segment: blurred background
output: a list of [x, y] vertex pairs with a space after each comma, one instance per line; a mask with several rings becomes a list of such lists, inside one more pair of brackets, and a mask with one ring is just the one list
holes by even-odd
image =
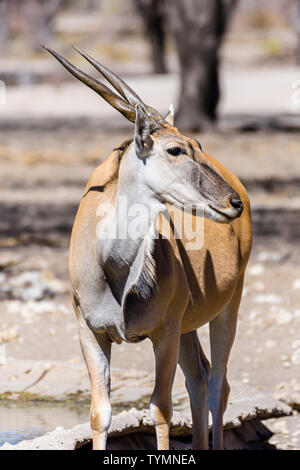
[[[251, 199], [254, 230], [253, 252], [247, 273], [237, 334], [229, 365], [229, 378], [249, 385], [290, 403], [296, 412], [280, 425], [269, 423], [275, 434], [272, 442], [279, 448], [300, 448], [300, 424], [297, 412], [300, 408], [300, 223], [300, 0], [72, 0], [0, 0], [0, 77], [6, 88], [6, 101], [0, 105], [0, 301], [0, 377], [0, 441], [15, 440], [43, 432], [57, 425], [74, 424], [88, 418], [88, 408], [78, 408], [77, 395], [72, 402], [74, 407], [68, 416], [38, 409], [32, 386], [39, 376], [15, 393], [14, 385], [43, 360], [55, 368], [58, 361], [84, 368], [69, 293], [67, 262], [69, 237], [77, 207], [91, 171], [108, 156], [114, 147], [133, 134], [133, 126], [94, 93], [67, 73], [40, 45], [45, 43], [86, 71], [98, 76], [71, 46], [76, 45], [123, 77], [145, 102], [166, 114], [171, 102], [176, 107], [175, 123], [179, 129], [197, 137], [205, 151], [219, 160], [238, 176], [246, 187]], [[112, 365], [115, 369], [145, 371], [146, 376], [153, 373], [153, 355], [149, 341], [131, 345], [122, 344], [113, 348]], [[198, 331], [201, 342], [209, 356], [209, 329], [205, 327]], [[16, 398], [28, 407], [16, 406]]]

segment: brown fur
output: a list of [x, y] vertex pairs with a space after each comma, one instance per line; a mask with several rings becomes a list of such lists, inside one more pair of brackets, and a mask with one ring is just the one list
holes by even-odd
[[[229, 388], [226, 379], [226, 367], [235, 332], [237, 312], [241, 296], [244, 274], [251, 250], [251, 222], [250, 205], [246, 190], [232, 173], [209, 155], [203, 153], [195, 140], [181, 135], [174, 127], [166, 125], [164, 129], [152, 133], [152, 139], [164, 139], [172, 145], [184, 144], [188, 157], [199, 159], [219, 174], [241, 198], [244, 208], [242, 215], [228, 224], [220, 224], [204, 218], [204, 243], [200, 250], [186, 251], [187, 239], [176, 239], [176, 217], [171, 218], [171, 239], [156, 239], [152, 255], [154, 262], [144, 266], [143, 281], [149, 282], [149, 278], [157, 283], [158, 288], [149, 301], [138, 297], [138, 285], [128, 292], [124, 304], [125, 337], [130, 343], [148, 337], [153, 341], [156, 360], [156, 383], [151, 402], [152, 415], [156, 425], [159, 449], [168, 449], [168, 426], [170, 418], [169, 400], [178, 354], [180, 364], [185, 374], [191, 399], [195, 430], [194, 435], [194, 448], [208, 448], [206, 403], [208, 399], [208, 383], [211, 388], [211, 408], [214, 420], [213, 439], [215, 448], [222, 448], [222, 416], [226, 406]], [[101, 378], [101, 394], [98, 389], [101, 370], [96, 358], [101, 352], [109, 369], [110, 341], [121, 342], [121, 338], [113, 326], [102, 327], [90, 323], [88, 311], [99, 302], [97, 286], [103, 288], [105, 281], [100, 275], [96, 257], [96, 225], [98, 221], [96, 214], [99, 204], [104, 201], [114, 203], [118, 185], [118, 172], [122, 156], [129, 148], [131, 142], [127, 142], [112, 153], [92, 174], [86, 188], [85, 195], [80, 204], [72, 232], [69, 263], [73, 294], [76, 301], [75, 309], [79, 320], [81, 343], [91, 378], [93, 395], [91, 413], [94, 438], [94, 448], [105, 448], [107, 414], [103, 414], [103, 402], [109, 409], [108, 390]], [[210, 323], [212, 347], [212, 367], [211, 371], [194, 331], [208, 322]], [[162, 238], [164, 234], [163, 214], [158, 217], [157, 226]], [[93, 186], [105, 186], [105, 192], [87, 192]], [[200, 410], [194, 399], [201, 389], [200, 402], [204, 405]], [[93, 339], [94, 335], [100, 347], [99, 352]], [[195, 355], [193, 361], [186, 359]]]

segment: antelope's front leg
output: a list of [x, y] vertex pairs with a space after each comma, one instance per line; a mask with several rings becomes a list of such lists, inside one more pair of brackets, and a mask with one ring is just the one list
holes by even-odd
[[210, 323], [211, 360], [212, 370], [209, 388], [209, 403], [213, 421], [212, 432], [212, 438], [213, 450], [223, 450], [223, 415], [226, 410], [230, 388], [227, 379], [227, 365], [231, 348], [234, 340], [236, 329], [238, 311], [243, 287], [243, 277], [238, 282], [236, 291], [227, 307], [216, 317]]
[[90, 413], [90, 421], [93, 437], [93, 450], [105, 450], [108, 431], [111, 421], [111, 407], [109, 395], [110, 391], [110, 365], [111, 343], [106, 336], [96, 337], [87, 325], [82, 316], [78, 318], [79, 328], [79, 334], [82, 350], [87, 367], [91, 383], [91, 391], [92, 395]]
[[203, 351], [196, 332], [195, 330], [181, 335], [179, 358], [179, 364], [185, 376], [186, 384], [190, 399], [193, 423], [193, 450], [207, 450], [209, 445], [208, 441], [209, 433], [208, 423], [209, 409], [209, 405], [208, 401], [209, 397], [208, 387], [210, 374], [210, 365]]
[[172, 415], [172, 401], [171, 394], [178, 358], [180, 335], [179, 331], [172, 333], [164, 331], [163, 333], [151, 338], [155, 356], [156, 372], [155, 381], [155, 385], [150, 404], [150, 413], [155, 425], [157, 441], [157, 446], [158, 450], [169, 450], [169, 428]]

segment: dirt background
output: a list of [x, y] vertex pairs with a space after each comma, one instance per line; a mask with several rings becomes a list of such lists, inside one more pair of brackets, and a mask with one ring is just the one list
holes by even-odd
[[[6, 77], [10, 76], [12, 85], [7, 88], [7, 96], [15, 99], [0, 108], [0, 350], [5, 357], [18, 359], [82, 361], [74, 314], [70, 303], [67, 263], [69, 238], [75, 214], [87, 180], [93, 168], [106, 158], [114, 147], [132, 134], [132, 128], [109, 113], [106, 120], [106, 109], [99, 99], [100, 110], [91, 121], [83, 114], [80, 102], [71, 104], [70, 86], [75, 86], [73, 82], [53, 84], [53, 71], [57, 72], [57, 65], [42, 56], [35, 58], [1, 59], [0, 65]], [[267, 95], [270, 70], [281, 70], [281, 75], [300, 77], [300, 70], [294, 67], [292, 60], [293, 33], [282, 24], [274, 24], [266, 29], [242, 29], [238, 21], [225, 42], [222, 66], [230, 79], [236, 70], [243, 71], [245, 77], [232, 93], [243, 97], [248, 88], [253, 112], [246, 114], [225, 95], [221, 107], [219, 129], [196, 135], [205, 150], [224, 164], [240, 178], [250, 193], [254, 232], [253, 249], [247, 272], [236, 337], [228, 368], [229, 380], [239, 381], [279, 398], [287, 398], [298, 409], [300, 405], [300, 248], [299, 244], [300, 228], [300, 144], [298, 123], [299, 113], [279, 101], [274, 94], [264, 102], [251, 91], [251, 74], [259, 73]], [[173, 83], [176, 72], [176, 59], [171, 43], [168, 56], [171, 73], [168, 77], [157, 77], [153, 85], [143, 82], [142, 76], [150, 72], [147, 43], [141, 32], [140, 20], [128, 5], [121, 24], [119, 12], [120, 2], [113, 2], [115, 9], [109, 8], [105, 1], [107, 17], [101, 17], [102, 24], [114, 24], [110, 40], [102, 41], [101, 49], [97, 51], [102, 60], [139, 83], [140, 93], [144, 85], [146, 95], [154, 93], [157, 107], [161, 99], [164, 112], [165, 100], [161, 95], [161, 87]], [[122, 369], [131, 368], [153, 372], [153, 353], [148, 340], [138, 344], [113, 346], [112, 366]], [[281, 448], [300, 448], [300, 431], [299, 416], [288, 418], [275, 430], [280, 437]], [[68, 17], [62, 15], [56, 27], [61, 30], [69, 24], [69, 36], [58, 35], [57, 42], [61, 45], [66, 36], [69, 42], [76, 29], [78, 39], [86, 43], [79, 25], [93, 25], [92, 17], [74, 14]], [[29, 85], [17, 84], [21, 64], [36, 63], [35, 72], [28, 72], [33, 80]], [[209, 341], [208, 326], [198, 330], [201, 343], [209, 357]], [[47, 91], [49, 86], [58, 88], [61, 99], [50, 106]], [[28, 117], [24, 120], [19, 110], [27, 108]], [[86, 112], [94, 106], [87, 107], [88, 98], [82, 97]], [[51, 85], [43, 83], [46, 69], [50, 81]], [[30, 92], [33, 107], [26, 105]], [[282, 91], [282, 84], [278, 82], [278, 96]]]

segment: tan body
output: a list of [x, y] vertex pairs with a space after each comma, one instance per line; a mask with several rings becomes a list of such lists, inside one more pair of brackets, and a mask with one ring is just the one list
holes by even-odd
[[[150, 404], [150, 410], [156, 429], [158, 449], [169, 449], [169, 426], [172, 413], [171, 391], [178, 361], [184, 374], [190, 399], [193, 422], [193, 449], [208, 449], [208, 413], [210, 408], [213, 417], [212, 438], [213, 449], [223, 449], [222, 417], [226, 408], [229, 391], [226, 375], [228, 358], [235, 334], [238, 309], [242, 292], [244, 275], [251, 248], [251, 226], [249, 201], [245, 190], [237, 178], [219, 163], [204, 153], [199, 142], [180, 133], [173, 125], [174, 109], [172, 105], [166, 118], [144, 103], [123, 80], [87, 54], [76, 50], [100, 72], [115, 89], [118, 95], [99, 81], [81, 71], [54, 51], [46, 48], [67, 70], [101, 96], [135, 125], [134, 140], [126, 142], [113, 152], [108, 159], [93, 172], [80, 205], [72, 232], [69, 265], [74, 307], [78, 320], [80, 342], [91, 380], [92, 396], [90, 416], [94, 449], [105, 449], [107, 435], [111, 420], [110, 389], [110, 359], [112, 342], [136, 342], [148, 337], [152, 341], [155, 359], [155, 385]], [[209, 322], [210, 329], [211, 366], [203, 353], [196, 329]], [[192, 248], [190, 235], [181, 230], [182, 226], [196, 227], [195, 234], [204, 233], [203, 242]], [[138, 205], [141, 209], [137, 220], [134, 215]], [[120, 236], [119, 228], [125, 228], [125, 236]], [[202, 227], [196, 228], [200, 220]], [[130, 230], [134, 222], [134, 233]]]
[[[213, 373], [219, 374], [219, 367], [223, 373], [222, 403], [221, 410], [216, 411], [218, 421], [225, 410], [229, 391], [226, 379], [226, 365], [235, 333], [237, 313], [242, 292], [244, 273], [251, 250], [251, 223], [249, 199], [245, 190], [237, 178], [217, 161], [206, 155], [234, 190], [238, 192], [244, 205], [243, 215], [229, 224], [220, 224], [208, 219], [202, 219], [204, 226], [204, 243], [202, 249], [195, 251], [185, 251], [185, 240], [178, 240], [173, 237], [168, 240], [162, 239], [156, 240], [153, 255], [156, 263], [157, 281], [160, 287], [150, 302], [136, 301], [132, 311], [127, 311], [124, 326], [124, 334], [122, 338], [111, 324], [105, 332], [102, 327], [100, 311], [100, 328], [97, 322], [89, 321], [89, 326], [96, 335], [105, 336], [109, 331], [109, 341], [121, 342], [123, 340], [135, 342], [148, 337], [156, 344], [164, 335], [172, 339], [171, 344], [167, 344], [166, 357], [173, 371], [170, 376], [166, 372], [166, 363], [164, 362], [161, 372], [157, 374], [157, 385], [166, 393], [171, 387], [179, 344], [173, 341], [179, 330], [181, 334], [182, 366], [184, 373], [190, 364], [184, 365], [185, 350], [189, 363], [192, 354], [196, 354], [200, 363], [200, 386], [202, 395], [208, 384], [212, 379], [209, 365], [196, 338], [195, 330], [211, 321]], [[103, 197], [114, 202], [117, 185], [117, 181], [108, 188], [107, 193], [91, 191], [82, 199], [74, 225], [71, 241], [70, 256], [70, 272], [74, 295], [77, 300], [74, 304], [82, 327], [86, 313], [79, 308], [80, 302], [81, 281], [95, 277], [96, 290], [101, 276], [95, 255], [96, 249], [96, 226], [99, 220], [95, 215]], [[93, 172], [86, 189], [102, 186], [110, 179], [113, 172], [115, 152]], [[200, 399], [195, 406], [199, 410], [194, 412], [194, 423], [199, 426], [207, 425], [206, 419], [207, 413], [206, 406]], [[194, 448], [207, 448], [207, 429], [200, 431], [200, 437], [194, 436]], [[222, 448], [221, 425], [216, 426], [215, 448]], [[95, 296], [91, 280], [83, 287], [88, 296]], [[167, 448], [167, 433], [160, 444], [161, 448]], [[196, 344], [199, 351], [195, 353], [192, 343]], [[204, 394], [202, 401], [207, 402], [208, 396]], [[170, 356], [173, 352], [175, 360], [170, 361]], [[161, 219], [156, 225], [160, 229]], [[227, 335], [223, 328], [228, 328]], [[86, 291], [88, 285], [92, 290]]]
[[[243, 215], [229, 224], [219, 224], [208, 219], [203, 219], [204, 229], [203, 247], [199, 250], [186, 251], [184, 248], [186, 240], [177, 241], [174, 236], [168, 241], [157, 240], [156, 245], [162, 256], [175, 257], [181, 265], [172, 266], [176, 261], [171, 262], [174, 277], [170, 277], [170, 273], [158, 273], [163, 282], [170, 283], [172, 289], [176, 282], [173, 271], [177, 271], [180, 288], [177, 294], [181, 300], [185, 295], [188, 301], [182, 321], [181, 332], [185, 333], [198, 328], [210, 321], [227, 305], [236, 289], [237, 281], [243, 277], [250, 254], [252, 238], [250, 206], [249, 199], [246, 191], [240, 182], [228, 169], [211, 157], [206, 154], [206, 158], [210, 160], [230, 185], [240, 196], [244, 205]], [[82, 256], [86, 259], [88, 251], [95, 252], [95, 247], [91, 248], [91, 243], [96, 244], [96, 228], [99, 218], [90, 216], [96, 213], [103, 196], [101, 192], [93, 191], [82, 199], [74, 225], [71, 241], [70, 256], [70, 269], [71, 279], [75, 277], [78, 255], [82, 249]], [[108, 181], [113, 171], [113, 153], [105, 162], [95, 169], [87, 185], [86, 190], [103, 185]], [[113, 185], [105, 197], [113, 202], [115, 195], [115, 187]], [[138, 332], [141, 336], [146, 333], [143, 319], [143, 328]], [[167, 298], [169, 298], [169, 288], [165, 286], [164, 291]], [[156, 227], [163, 234], [159, 220]], [[180, 285], [183, 275], [184, 283]], [[151, 322], [151, 330], [153, 330], [153, 322]]]

